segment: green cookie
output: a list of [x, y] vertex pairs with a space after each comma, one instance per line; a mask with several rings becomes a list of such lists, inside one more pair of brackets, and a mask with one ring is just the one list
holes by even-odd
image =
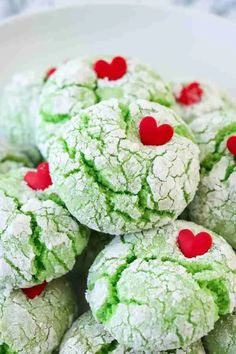
[[191, 203], [189, 211], [191, 220], [203, 225], [223, 236], [236, 249], [236, 215], [235, 211], [236, 207], [236, 160], [234, 155], [227, 149], [227, 142], [230, 137], [236, 135], [236, 110], [225, 110], [206, 115], [201, 118], [195, 120], [192, 125], [194, 131], [201, 151], [201, 178], [199, 187], [193, 202]]
[[74, 220], [55, 193], [53, 187], [48, 188], [44, 192], [31, 189], [24, 181], [24, 177], [29, 170], [22, 168], [0, 176], [0, 247], [1, 251], [0, 258], [0, 288], [22, 288], [29, 287], [44, 281], [48, 281], [61, 276], [73, 268], [76, 258], [87, 245], [89, 235], [89, 231]]
[[7, 296], [0, 294], [0, 353], [3, 354], [51, 354], [58, 347], [65, 332], [70, 326], [76, 312], [76, 307], [74, 297], [68, 283], [65, 279], [61, 279], [52, 282], [46, 286], [45, 290], [37, 297], [30, 299], [20, 290], [16, 290]]
[[[235, 306], [236, 284], [236, 254], [223, 238], [211, 232], [212, 245], [201, 253], [203, 255], [189, 258], [180, 249], [178, 243], [180, 231], [188, 229], [195, 235], [202, 231], [209, 232], [196, 224], [184, 221], [176, 221], [165, 227], [128, 235], [117, 237], [99, 254], [91, 268], [88, 279], [88, 288], [86, 296], [94, 316], [119, 343], [132, 348], [149, 352], [171, 350], [181, 347], [186, 347], [195, 342], [212, 330], [219, 316], [232, 312]], [[197, 245], [192, 244], [192, 249], [196, 252]]]
[[[71, 213], [83, 224], [95, 230], [114, 235], [138, 231], [167, 224], [171, 220], [177, 218], [194, 197], [199, 180], [199, 171], [198, 148], [192, 140], [191, 133], [183, 121], [171, 110], [158, 104], [138, 99], [129, 105], [122, 105], [116, 98], [98, 104], [84, 110], [64, 126], [51, 148], [49, 158], [51, 172], [55, 187], [59, 195]], [[153, 116], [159, 125], [168, 124], [172, 126], [174, 134], [170, 141], [160, 146], [142, 145], [139, 134], [139, 124], [144, 116]]]
[[[76, 320], [70, 329], [69, 329], [64, 338], [60, 348], [59, 354], [87, 354], [102, 353], [106, 354], [110, 353], [117, 354], [146, 354], [142, 351], [136, 351], [132, 349], [129, 349], [124, 346], [119, 344], [104, 328], [101, 324], [97, 323], [93, 317], [90, 311], [81, 316], [78, 320]], [[179, 349], [167, 353], [179, 354], [204, 354], [205, 352], [200, 340], [189, 347], [185, 349]], [[148, 354], [168, 354], [165, 352], [150, 352], [149, 350]]]
[[218, 320], [214, 328], [204, 339], [204, 344], [207, 350], [207, 353], [212, 354], [236, 354], [236, 316], [235, 312], [229, 315], [225, 316]]
[[174, 108], [184, 121], [186, 121], [188, 124], [208, 113], [223, 109], [234, 105], [233, 104], [228, 96], [227, 98], [226, 93], [221, 92], [218, 88], [211, 84], [204, 82], [196, 81], [190, 82], [192, 81], [186, 82], [178, 82], [172, 83], [173, 94], [176, 100], [176, 104]]
[[24, 154], [19, 151], [15, 149], [15, 147], [7, 143], [4, 139], [0, 139], [0, 174], [6, 173], [7, 172], [13, 169], [16, 169], [20, 167], [27, 166], [31, 166], [31, 164], [29, 160]]
[[117, 80], [108, 80], [107, 78], [99, 79], [94, 70], [94, 63], [98, 60], [95, 58], [77, 59], [68, 62], [60, 68], [57, 71], [47, 82], [43, 90], [41, 99], [40, 110], [41, 121], [37, 130], [37, 138], [39, 147], [43, 155], [47, 157], [49, 148], [51, 143], [50, 140], [65, 122], [69, 120], [82, 108], [88, 107], [98, 102], [112, 98], [117, 98], [126, 103], [138, 98], [146, 99], [146, 100], [160, 103], [167, 106], [171, 106], [174, 101], [169, 85], [163, 82], [159, 76], [152, 69], [132, 58], [126, 58], [127, 67], [127, 71], [124, 76]]
[[0, 103], [0, 135], [4, 136], [4, 137], [18, 149], [26, 153], [34, 163], [38, 163], [40, 160], [40, 154], [36, 146], [35, 136], [36, 128], [35, 124], [38, 116], [39, 97], [43, 86], [43, 78], [40, 74], [33, 72], [25, 72], [14, 75], [10, 82], [5, 88], [2, 95]]
[[196, 141], [199, 146], [200, 150], [200, 157], [201, 163], [205, 169], [210, 170], [213, 166], [215, 162], [219, 161], [223, 154], [226, 148], [225, 143], [227, 138], [232, 135], [236, 133], [236, 109], [223, 109], [207, 114], [196, 119], [190, 124], [190, 128], [194, 134]]

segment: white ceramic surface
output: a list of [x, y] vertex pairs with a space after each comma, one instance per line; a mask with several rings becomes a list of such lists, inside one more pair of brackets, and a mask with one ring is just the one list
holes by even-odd
[[138, 57], [156, 68], [166, 78], [194, 77], [205, 78], [215, 82], [229, 90], [236, 98], [236, 24], [214, 16], [177, 8], [157, 5], [152, 2], [148, 5], [142, 4], [136, 5], [126, 3], [97, 5], [97, 4], [78, 5], [30, 14], [7, 21], [0, 26], [0, 87], [4, 84], [11, 74], [19, 70], [38, 68], [45, 69], [64, 60], [80, 55], [103, 54], [125, 54]]

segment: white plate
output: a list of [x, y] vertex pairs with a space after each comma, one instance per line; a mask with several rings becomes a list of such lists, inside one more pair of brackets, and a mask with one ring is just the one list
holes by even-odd
[[214, 81], [229, 90], [236, 96], [236, 25], [232, 23], [214, 16], [179, 9], [172, 7], [162, 7], [155, 5], [137, 5], [124, 3], [115, 5], [78, 5], [19, 17], [4, 23], [0, 26], [0, 50], [1, 86], [5, 83], [11, 74], [19, 70], [38, 68], [46, 68], [63, 60], [80, 55], [101, 54], [125, 54], [137, 57], [152, 65], [165, 77], [169, 79], [177, 77], [199, 77]]

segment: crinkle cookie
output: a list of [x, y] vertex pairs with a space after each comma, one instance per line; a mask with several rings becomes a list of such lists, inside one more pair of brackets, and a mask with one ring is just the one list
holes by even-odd
[[190, 127], [194, 134], [197, 143], [200, 149], [200, 160], [203, 165], [212, 165], [216, 159], [217, 160], [221, 157], [222, 153], [225, 149], [225, 140], [231, 135], [235, 134], [236, 130], [236, 109], [225, 109], [206, 114], [204, 116], [200, 117], [190, 124]]
[[236, 256], [233, 250], [223, 238], [193, 223], [184, 221], [175, 221], [165, 227], [117, 237], [99, 254], [91, 268], [88, 279], [88, 288], [86, 296], [94, 316], [119, 343], [138, 350], [151, 351], [159, 351], [170, 350], [182, 347], [186, 347], [195, 342], [212, 330], [219, 316], [232, 312], [236, 303]]
[[48, 81], [43, 90], [41, 99], [40, 110], [41, 119], [37, 131], [37, 138], [40, 149], [44, 156], [47, 156], [51, 138], [55, 136], [55, 132], [68, 120], [81, 109], [92, 105], [102, 100], [106, 100], [112, 98], [118, 98], [122, 100], [126, 103], [138, 98], [161, 103], [167, 106], [171, 106], [174, 101], [169, 85], [163, 82], [155, 72], [145, 65], [133, 59], [117, 57], [112, 60], [111, 64], [94, 58], [86, 59], [76, 59], [68, 62], [60, 68], [57, 71]]
[[226, 109], [222, 110], [219, 110], [205, 115], [197, 119], [190, 124], [191, 129], [194, 134], [196, 141], [200, 149], [200, 161], [204, 164], [211, 165], [213, 160], [218, 160], [221, 156], [225, 148], [225, 140], [231, 135], [236, 134], [236, 109]]
[[[62, 354], [92, 354], [96, 353], [131, 354], [143, 354], [146, 352], [140, 351], [136, 351], [132, 349], [129, 349], [124, 346], [119, 344], [104, 328], [101, 324], [97, 323], [93, 317], [90, 311], [81, 316], [78, 320], [76, 320], [72, 326], [68, 331], [65, 336], [61, 345], [59, 353]], [[205, 352], [200, 340], [185, 349], [178, 349], [173, 351], [167, 353], [180, 354], [204, 354]], [[150, 354], [168, 354], [165, 352], [147, 352]]]
[[181, 117], [184, 120], [188, 123], [190, 123], [196, 119], [196, 118], [201, 117], [205, 114], [221, 109], [228, 106], [232, 106], [232, 102], [230, 100], [225, 94], [221, 92], [214, 86], [204, 82], [200, 82], [195, 81], [191, 82], [177, 82], [172, 84], [173, 92], [176, 102], [175, 109]]
[[40, 154], [36, 146], [35, 137], [35, 130], [36, 132], [35, 124], [38, 113], [39, 99], [43, 84], [43, 79], [41, 75], [34, 72], [27, 72], [16, 74], [5, 88], [2, 95], [0, 103], [0, 135], [3, 135], [8, 141], [27, 154], [33, 162], [37, 163], [40, 159]]
[[0, 176], [0, 288], [23, 288], [54, 279], [59, 277], [71, 270], [76, 260], [76, 256], [80, 254], [87, 244], [89, 232], [86, 228], [76, 222], [66, 209], [61, 201], [55, 193], [52, 186], [44, 191], [37, 191], [28, 186], [24, 179], [28, 176], [33, 176], [34, 180], [41, 179], [39, 171], [32, 171], [22, 168]]
[[15, 147], [7, 143], [4, 139], [0, 139], [0, 174], [5, 173], [13, 169], [14, 169], [25, 166], [31, 166], [31, 164], [29, 160], [24, 154], [19, 151], [15, 149]]
[[[49, 159], [53, 181], [59, 195], [71, 213], [83, 224], [93, 229], [114, 235], [137, 231], [166, 224], [171, 220], [177, 218], [194, 196], [199, 180], [199, 171], [198, 148], [193, 142], [190, 131], [181, 119], [171, 110], [161, 105], [143, 100], [137, 100], [129, 105], [120, 104], [118, 100], [112, 99], [85, 109], [66, 125], [52, 146]], [[148, 139], [154, 139], [151, 147]], [[174, 134], [170, 140], [169, 130]], [[165, 137], [169, 140], [164, 142]]]
[[50, 354], [58, 347], [65, 332], [70, 326], [73, 320], [76, 310], [75, 300], [69, 285], [65, 279], [60, 279], [50, 283], [41, 294], [33, 299], [28, 298], [26, 294], [20, 290], [15, 290], [8, 296], [0, 295], [0, 353], [5, 354]]
[[214, 329], [204, 338], [204, 344], [207, 350], [207, 353], [212, 354], [236, 354], [236, 313], [235, 313], [224, 316], [216, 322]]
[[192, 220], [213, 230], [223, 236], [235, 249], [236, 247], [236, 151], [236, 111], [225, 111], [207, 115], [202, 118], [197, 120], [193, 123], [196, 134], [196, 138], [199, 143], [202, 157], [201, 166], [201, 180], [194, 200], [190, 206], [189, 213]]

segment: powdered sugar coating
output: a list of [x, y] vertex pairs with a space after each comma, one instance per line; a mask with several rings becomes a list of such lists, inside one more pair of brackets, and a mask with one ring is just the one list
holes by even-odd
[[[71, 328], [69, 329], [64, 338], [60, 348], [60, 354], [90, 354], [99, 353], [128, 354], [144, 354], [145, 352], [126, 348], [125, 346], [121, 345], [106, 331], [102, 325], [96, 322], [90, 311], [82, 315], [79, 319], [75, 321]], [[178, 349], [170, 353], [177, 354], [204, 354], [205, 352], [203, 347], [200, 341], [196, 343], [185, 349]], [[156, 351], [154, 352], [147, 352], [150, 354], [166, 354], [163, 352]]]
[[182, 221], [176, 221], [158, 230], [153, 229], [139, 233], [116, 237], [100, 254], [96, 259], [90, 270], [88, 281], [87, 299], [94, 315], [118, 342], [136, 350], [168, 350], [190, 345], [212, 330], [216, 321], [220, 315], [232, 312], [236, 303], [236, 256], [234, 252], [224, 239], [210, 231], [213, 241], [213, 245], [208, 252], [201, 256], [193, 258], [186, 258], [180, 250], [177, 244], [177, 239], [180, 229], [191, 229], [195, 235], [202, 231], [209, 231], [193, 223]]
[[[28, 299], [26, 295], [20, 290], [16, 290], [7, 296], [1, 296], [0, 301], [0, 349], [3, 353], [34, 354], [50, 354], [58, 347], [65, 331], [70, 327], [76, 312], [76, 306], [74, 298], [68, 283], [64, 278], [50, 283], [41, 295], [32, 300]], [[3, 350], [7, 348], [8, 352]]]
[[173, 93], [176, 98], [176, 102], [175, 109], [180, 116], [185, 121], [189, 124], [197, 118], [201, 117], [207, 113], [210, 113], [228, 106], [232, 106], [232, 102], [230, 102], [230, 98], [225, 95], [227, 94], [222, 93], [218, 88], [211, 84], [204, 82], [198, 81], [203, 92], [202, 96], [199, 102], [189, 105], [184, 105], [177, 102], [177, 98], [180, 96], [182, 89], [190, 84], [192, 82], [176, 82], [172, 84]]
[[[123, 77], [118, 80], [110, 81], [107, 79], [98, 79], [94, 70], [93, 66], [97, 59], [95, 58], [85, 59], [77, 59], [69, 61], [59, 69], [48, 81], [43, 90], [41, 99], [40, 110], [41, 115], [39, 125], [37, 131], [37, 138], [40, 149], [44, 156], [48, 156], [48, 150], [50, 146], [50, 139], [54, 138], [56, 131], [68, 120], [82, 108], [88, 107], [102, 100], [106, 100], [112, 98], [118, 98], [127, 103], [134, 99], [140, 98], [155, 102], [159, 102], [168, 106], [172, 105], [174, 101], [168, 84], [164, 83], [156, 73], [148, 67], [142, 64], [136, 60], [127, 58], [127, 72]], [[104, 58], [108, 60], [112, 58]]]
[[[58, 138], [52, 146], [49, 158], [52, 178], [57, 192], [64, 202], [71, 213], [83, 224], [93, 229], [114, 235], [129, 232], [133, 232], [165, 224], [178, 216], [192, 199], [195, 193], [199, 179], [198, 170], [199, 170], [198, 149], [191, 139], [191, 133], [181, 119], [171, 110], [158, 104], [142, 100], [138, 100], [129, 105], [120, 104], [118, 100], [114, 99], [108, 101], [104, 101], [83, 111], [66, 125]], [[141, 143], [138, 130], [140, 120], [147, 115], [153, 116], [159, 124], [166, 123], [171, 124], [175, 130], [175, 134], [170, 142], [161, 146], [146, 146]]]
[[229, 315], [225, 316], [218, 320], [214, 328], [204, 339], [204, 344], [209, 353], [220, 354], [224, 353], [225, 354], [234, 354], [236, 351], [236, 316], [235, 312]]
[[223, 153], [225, 149], [225, 139], [231, 135], [231, 134], [236, 133], [236, 109], [224, 109], [207, 114], [197, 119], [190, 124], [190, 127], [194, 134], [197, 143], [200, 149], [200, 158], [201, 162], [209, 155], [216, 152]]
[[31, 166], [31, 164], [29, 160], [24, 154], [19, 151], [13, 146], [7, 143], [4, 139], [0, 139], [0, 174], [5, 173], [13, 169], [14, 169], [25, 166]]
[[32, 71], [20, 73], [14, 75], [9, 83], [5, 88], [2, 95], [0, 103], [0, 135], [2, 135], [18, 149], [24, 152], [36, 163], [40, 160], [40, 155], [35, 143], [35, 130], [36, 132], [35, 124], [38, 114], [39, 98], [43, 85], [43, 80], [42, 75]]
[[192, 125], [196, 134], [196, 138], [199, 143], [202, 159], [201, 180], [194, 201], [191, 203], [189, 211], [192, 220], [209, 228], [220, 234], [236, 249], [236, 216], [235, 212], [236, 204], [236, 161], [234, 156], [227, 150], [227, 141], [229, 137], [236, 134], [236, 111], [230, 110], [207, 115], [206, 116], [196, 120]]
[[0, 260], [1, 264], [0, 271], [0, 288], [20, 288], [29, 287], [45, 281], [50, 281], [61, 276], [71, 270], [75, 262], [76, 256], [80, 254], [87, 244], [89, 234], [87, 229], [75, 221], [68, 212], [54, 192], [53, 187], [49, 188], [44, 192], [37, 192], [28, 187], [23, 178], [28, 169], [19, 169], [0, 176]]

